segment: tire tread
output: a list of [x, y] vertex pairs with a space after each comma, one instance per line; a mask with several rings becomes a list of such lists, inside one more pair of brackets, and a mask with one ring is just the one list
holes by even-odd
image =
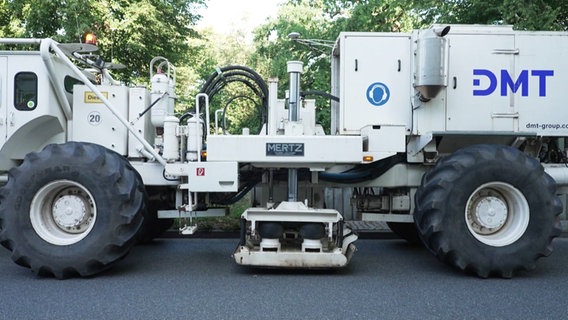
[[[440, 260], [462, 271], [468, 272], [484, 278], [494, 275], [506, 278], [512, 277], [515, 272], [522, 270], [533, 270], [536, 266], [535, 261], [540, 257], [544, 257], [550, 255], [552, 251], [552, 240], [560, 235], [561, 227], [558, 217], [562, 210], [560, 201], [555, 194], [556, 188], [555, 182], [544, 170], [538, 161], [525, 155], [518, 150], [510, 147], [498, 145], [476, 145], [459, 150], [449, 156], [440, 159], [433, 169], [423, 175], [421, 186], [416, 193], [415, 200], [416, 207], [414, 217], [419, 236], [427, 248]], [[452, 194], [453, 184], [460, 179], [466, 171], [481, 167], [486, 163], [494, 163], [495, 159], [519, 164], [529, 172], [520, 183], [524, 185], [538, 181], [547, 191], [548, 199], [544, 200], [549, 207], [541, 213], [548, 215], [547, 221], [552, 221], [553, 225], [549, 234], [533, 235], [544, 239], [539, 240], [543, 244], [537, 252], [525, 254], [512, 264], [508, 262], [477, 261], [462, 254], [462, 244], [450, 241], [449, 233], [456, 232], [445, 225], [445, 207], [448, 195]]]

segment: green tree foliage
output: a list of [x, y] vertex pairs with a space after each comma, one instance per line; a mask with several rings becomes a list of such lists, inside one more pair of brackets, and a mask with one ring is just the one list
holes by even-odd
[[419, 13], [425, 23], [450, 23], [473, 24], [512, 24], [516, 30], [568, 30], [568, 3], [564, 0], [447, 0], [443, 1], [433, 0], [423, 0], [421, 1], [414, 1], [414, 10]]
[[113, 48], [113, 58], [128, 57], [124, 64], [131, 68], [129, 73], [136, 75], [135, 71], [144, 70], [151, 57], [158, 55], [167, 57], [174, 65], [183, 65], [188, 56], [194, 54], [188, 44], [187, 39], [199, 36], [191, 27], [198, 17], [191, 13], [194, 5], [191, 1], [183, 0], [168, 1], [158, 0], [146, 0], [132, 1], [127, 5], [120, 5], [120, 1], [110, 0], [111, 4], [116, 8], [106, 24], [100, 27], [99, 37], [106, 53], [111, 45]]
[[166, 57], [175, 64], [182, 64], [195, 53], [187, 40], [198, 35], [192, 27], [200, 17], [194, 13], [205, 0], [109, 0], [95, 1], [73, 0], [0, 0], [0, 37], [35, 37], [39, 38], [50, 37], [62, 42], [79, 42], [85, 32], [94, 32], [98, 38], [98, 44], [104, 60], [122, 63], [128, 67], [120, 78], [124, 80], [140, 77], [147, 78], [149, 61], [155, 56], [161, 55]]
[[322, 9], [322, 14], [331, 17], [340, 16], [344, 18], [339, 24], [343, 31], [404, 31], [409, 29], [427, 26], [434, 23], [475, 24], [510, 24], [521, 30], [568, 30], [568, 2], [564, 0], [353, 0], [288, 0], [290, 4], [305, 4]]
[[525, 1], [504, 0], [500, 10], [503, 14], [503, 22], [514, 25], [516, 29], [523, 30], [568, 30], [568, 2], [564, 0], [523, 0]]
[[413, 10], [420, 19], [420, 26], [424, 27], [432, 23], [463, 24], [498, 24], [502, 22], [500, 7], [503, 1], [501, 0], [446, 0], [442, 1], [436, 0], [422, 0], [420, 1], [413, 1], [412, 6]]

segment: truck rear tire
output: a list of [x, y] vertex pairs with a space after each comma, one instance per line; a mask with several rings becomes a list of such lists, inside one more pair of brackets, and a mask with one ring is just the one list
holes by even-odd
[[21, 165], [10, 170], [7, 184], [0, 189], [0, 243], [12, 252], [11, 258], [19, 265], [30, 268], [35, 275], [52, 275], [60, 279], [76, 276], [91, 276], [107, 269], [126, 255], [134, 244], [136, 235], [143, 221], [146, 197], [144, 186], [138, 173], [121, 155], [95, 144], [72, 142], [58, 145], [49, 145], [40, 152], [28, 154]]
[[558, 217], [562, 209], [560, 199], [555, 195], [556, 183], [544, 170], [538, 161], [511, 147], [499, 145], [477, 145], [462, 149], [440, 160], [433, 169], [424, 175], [416, 197], [415, 221], [419, 235], [426, 247], [442, 261], [463, 271], [473, 273], [480, 277], [499, 276], [510, 279], [517, 270], [534, 270], [538, 258], [549, 255], [552, 251], [551, 241], [561, 233], [561, 227]]

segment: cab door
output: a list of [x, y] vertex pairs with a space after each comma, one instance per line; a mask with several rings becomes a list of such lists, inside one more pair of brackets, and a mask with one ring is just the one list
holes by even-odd
[[7, 132], [7, 116], [8, 116], [6, 99], [7, 99], [6, 89], [7, 79], [7, 57], [0, 57], [0, 150], [6, 140]]

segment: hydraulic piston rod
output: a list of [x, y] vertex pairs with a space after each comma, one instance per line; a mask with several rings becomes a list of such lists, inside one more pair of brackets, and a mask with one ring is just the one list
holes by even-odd
[[[289, 103], [289, 122], [299, 122], [299, 118], [300, 110], [299, 106], [300, 102], [300, 76], [302, 72], [303, 63], [299, 61], [289, 61], [287, 65], [287, 70], [289, 74], [290, 78]], [[297, 201], [298, 187], [298, 171], [296, 168], [288, 169], [288, 201], [293, 202]]]

